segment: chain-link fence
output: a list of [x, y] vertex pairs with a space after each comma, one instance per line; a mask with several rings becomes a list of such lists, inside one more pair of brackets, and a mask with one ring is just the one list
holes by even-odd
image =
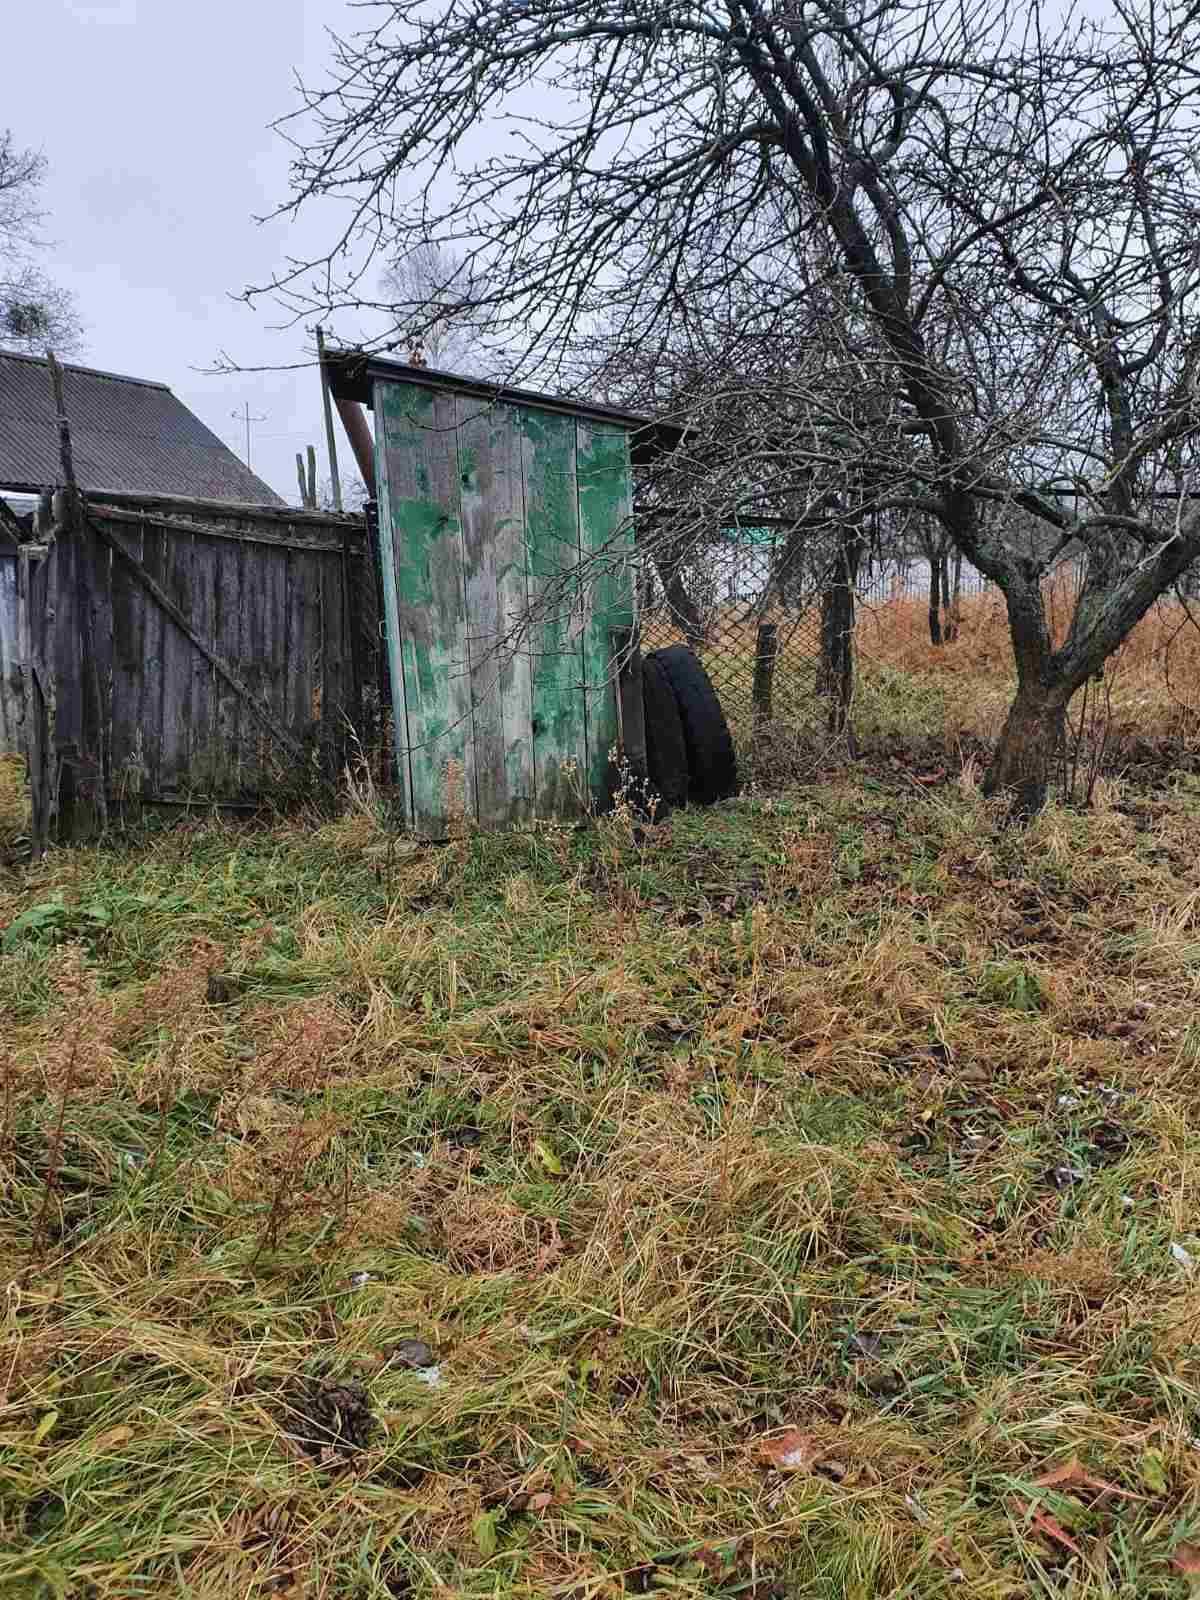
[[786, 556], [786, 526], [725, 527], [709, 538], [689, 537], [685, 551], [677, 556], [664, 541], [647, 542], [652, 553], [642, 563], [640, 606], [642, 648], [647, 651], [676, 643], [689, 644], [702, 659], [735, 735], [741, 742], [761, 723], [778, 721], [799, 729], [820, 722], [822, 702], [817, 690], [821, 661], [820, 585], [816, 573], [782, 584], [780, 578]]

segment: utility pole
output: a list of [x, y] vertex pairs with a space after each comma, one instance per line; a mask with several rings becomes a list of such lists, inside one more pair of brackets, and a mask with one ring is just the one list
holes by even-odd
[[266, 415], [252, 415], [249, 411], [248, 403], [245, 403], [242, 411], [236, 411], [230, 414], [236, 420], [244, 422], [245, 430], [245, 459], [247, 467], [251, 467], [251, 423], [267, 420]]

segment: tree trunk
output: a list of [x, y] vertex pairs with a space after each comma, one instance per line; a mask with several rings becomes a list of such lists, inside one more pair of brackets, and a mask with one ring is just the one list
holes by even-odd
[[943, 642], [941, 624], [941, 577], [942, 559], [935, 549], [931, 548], [928, 556], [929, 576], [928, 621], [931, 644], [939, 647]]
[[939, 562], [942, 616], [942, 638], [945, 643], [953, 642], [956, 636], [956, 628], [953, 607], [948, 554], [944, 547]]
[[1050, 783], [1064, 747], [1066, 706], [1069, 695], [1065, 685], [1030, 682], [1020, 687], [1011, 707], [983, 786], [986, 796], [1008, 791], [1012, 797], [1012, 812], [1015, 817], [1026, 819], [1036, 814], [1045, 803]]
[[705, 642], [705, 627], [698, 607], [687, 591], [681, 571], [684, 554], [675, 540], [665, 548], [660, 544], [653, 547], [652, 554], [672, 620], [682, 629], [689, 645], [694, 649]]
[[855, 586], [866, 541], [858, 529], [844, 529], [840, 530], [837, 553], [821, 595], [821, 655], [817, 678], [817, 692], [829, 698], [828, 728], [832, 734], [846, 732], [853, 689], [853, 638], [855, 622]]
[[962, 552], [956, 546], [953, 559], [953, 580], [948, 602], [944, 593], [944, 605], [948, 606], [943, 632], [947, 642], [955, 642], [959, 636], [961, 615]]

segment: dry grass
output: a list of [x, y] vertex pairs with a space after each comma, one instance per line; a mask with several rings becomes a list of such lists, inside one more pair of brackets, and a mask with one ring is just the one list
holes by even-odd
[[11, 838], [24, 832], [28, 825], [28, 803], [25, 782], [25, 759], [15, 755], [0, 754], [0, 849]]
[[[963, 600], [961, 633], [956, 642], [935, 648], [930, 642], [925, 602], [904, 597], [860, 609], [858, 640], [868, 702], [873, 674], [902, 673], [932, 699], [927, 714], [935, 722], [940, 716], [945, 733], [985, 741], [996, 738], [1014, 686], [1011, 647], [1002, 597], [995, 591]], [[1108, 663], [1106, 693], [1110, 698], [1115, 756], [1135, 745], [1165, 742], [1194, 748], [1200, 735], [1200, 610], [1163, 599], [1147, 615]], [[1064, 638], [1074, 598], [1068, 579], [1060, 577], [1047, 585], [1048, 609], [1054, 641]]]
[[439, 851], [395, 850], [365, 815], [315, 829], [188, 828], [117, 851], [65, 853], [0, 879], [0, 1048], [7, 1052], [0, 1117], [0, 1594], [20, 1596], [598, 1596], [648, 1592], [839, 1597], [1185, 1596], [1200, 1520], [1200, 1064], [1200, 873], [1195, 846], [1200, 794], [1192, 782], [1078, 815], [1052, 809], [1026, 834], [1007, 829], [967, 782], [924, 794], [887, 767], [856, 782], [677, 816], [636, 845], [627, 827], [456, 840]]
[[[991, 591], [963, 599], [959, 639], [936, 648], [930, 641], [926, 600], [912, 596], [860, 602], [856, 637], [857, 673], [852, 722], [856, 735], [868, 748], [955, 754], [957, 748], [981, 758], [1000, 733], [1015, 687], [1011, 644], [1001, 595]], [[776, 611], [762, 618], [732, 606], [722, 609], [700, 653], [720, 695], [738, 744], [744, 773], [768, 788], [830, 770], [845, 745], [826, 736], [827, 704], [816, 692], [818, 619], [815, 609], [798, 615]], [[1165, 599], [1157, 604], [1108, 663], [1102, 684], [1089, 683], [1072, 706], [1071, 764], [1103, 777], [1135, 767], [1193, 762], [1200, 751], [1200, 608]], [[760, 619], [777, 625], [779, 650], [774, 679], [772, 722], [755, 725], [751, 693]], [[1064, 638], [1075, 598], [1068, 576], [1061, 574], [1046, 585], [1052, 636]], [[649, 647], [679, 641], [681, 636], [656, 622], [646, 630]], [[1090, 797], [1094, 784], [1075, 784]]]

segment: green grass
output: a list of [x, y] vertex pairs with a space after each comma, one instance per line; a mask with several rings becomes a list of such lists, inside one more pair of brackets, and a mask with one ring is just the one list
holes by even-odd
[[[1200, 1543], [1200, 1272], [1200, 1217], [1195, 786], [1086, 816], [1054, 811], [1017, 833], [967, 788], [925, 792], [886, 766], [864, 778], [678, 816], [639, 842], [618, 822], [413, 850], [362, 819], [258, 831], [203, 824], [47, 861], [0, 876], [0, 1281], [0, 1594], [6, 1596], [606, 1596], [628, 1593], [826, 1597], [1186, 1596], [1189, 1547]], [[1035, 1483], [1075, 1456], [1095, 1485]], [[437, 1374], [411, 1366], [411, 1340], [431, 1346]]]

